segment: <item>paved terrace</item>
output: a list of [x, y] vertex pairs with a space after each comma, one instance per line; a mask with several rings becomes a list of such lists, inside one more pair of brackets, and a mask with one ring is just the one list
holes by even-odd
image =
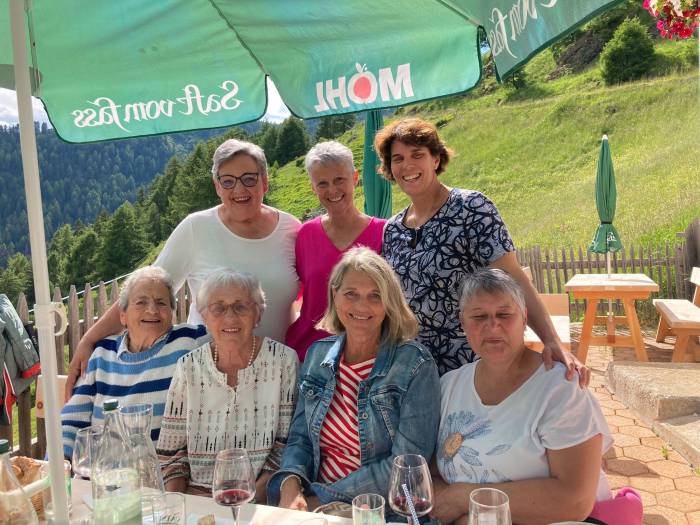
[[[633, 349], [590, 346], [587, 363], [592, 369], [591, 389], [598, 399], [614, 437], [614, 448], [604, 456], [604, 469], [613, 490], [625, 486], [631, 486], [641, 494], [644, 506], [644, 523], [651, 525], [700, 525], [700, 469], [692, 466], [644, 423], [615, 396], [605, 388], [607, 366], [610, 361], [637, 361]], [[655, 342], [655, 329], [643, 330], [645, 342], [650, 362], [671, 362], [672, 345]], [[572, 323], [572, 351], [576, 351], [580, 337], [581, 323]]]

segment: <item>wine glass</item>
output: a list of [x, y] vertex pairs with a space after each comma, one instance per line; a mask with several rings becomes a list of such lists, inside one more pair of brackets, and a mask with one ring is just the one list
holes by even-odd
[[482, 488], [473, 490], [470, 494], [469, 521], [469, 525], [511, 525], [511, 519], [508, 496], [503, 492], [497, 489], [491, 488]]
[[231, 507], [234, 525], [239, 525], [239, 512], [242, 505], [249, 502], [254, 498], [256, 489], [252, 467], [246, 449], [234, 448], [217, 452], [212, 485], [213, 496], [217, 504]]
[[91, 473], [92, 460], [96, 455], [99, 442], [103, 432], [103, 428], [100, 424], [84, 428], [77, 431], [73, 450], [72, 461], [72, 468], [75, 475], [85, 479], [90, 479]]
[[413, 454], [407, 454], [394, 457], [388, 493], [390, 507], [397, 513], [407, 517], [409, 525], [419, 525], [416, 518], [426, 515], [432, 510], [433, 502], [433, 492], [431, 476], [424, 456]]

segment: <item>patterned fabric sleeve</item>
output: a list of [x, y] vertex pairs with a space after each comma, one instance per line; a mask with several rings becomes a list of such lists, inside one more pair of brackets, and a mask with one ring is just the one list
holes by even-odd
[[183, 477], [189, 481], [190, 475], [187, 444], [187, 416], [188, 412], [187, 381], [183, 359], [181, 358], [177, 364], [167, 396], [157, 447], [163, 478], [166, 485], [170, 480]]
[[296, 353], [286, 350], [284, 358], [285, 362], [281, 367], [280, 400], [278, 426], [274, 443], [262, 469], [266, 471], [276, 472], [280, 467], [282, 453], [286, 444], [290, 426], [296, 403], [297, 383], [297, 379], [299, 364]]
[[515, 248], [509, 232], [496, 206], [490, 199], [480, 192], [472, 191], [466, 197], [466, 206], [470, 211], [469, 217], [465, 222], [469, 237], [475, 242], [472, 248], [474, 256], [479, 262], [481, 266], [487, 266]]

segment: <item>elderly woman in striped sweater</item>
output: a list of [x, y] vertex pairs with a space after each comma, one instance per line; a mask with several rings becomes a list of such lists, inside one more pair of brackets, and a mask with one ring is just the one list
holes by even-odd
[[300, 373], [299, 395], [280, 469], [270, 480], [267, 488], [268, 502], [288, 508], [304, 510], [335, 501], [350, 503], [355, 496], [364, 493], [376, 493], [386, 495], [394, 456], [407, 453], [420, 454], [429, 459], [435, 446], [439, 421], [439, 379], [436, 365], [430, 353], [412, 340], [417, 330], [417, 322], [406, 302], [395, 274], [387, 262], [368, 247], [350, 249], [335, 267], [329, 280], [328, 307], [319, 327], [336, 335], [315, 342], [310, 348]]
[[177, 360], [182, 356], [205, 343], [209, 338], [203, 325], [173, 325], [172, 320], [175, 303], [172, 280], [166, 271], [159, 267], [149, 266], [135, 271], [127, 279], [122, 288], [118, 304], [121, 323], [126, 329], [123, 333], [100, 340], [89, 360], [86, 374], [81, 378], [61, 413], [64, 451], [64, 456], [70, 460], [77, 430], [103, 422], [102, 406], [105, 399], [118, 399], [121, 405], [136, 403], [152, 403], [153, 407], [151, 438], [157, 443], [166, 398]]

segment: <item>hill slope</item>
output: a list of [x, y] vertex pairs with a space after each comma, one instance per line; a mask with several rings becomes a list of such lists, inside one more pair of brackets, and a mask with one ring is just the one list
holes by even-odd
[[[697, 139], [700, 128], [700, 104], [697, 72], [673, 75], [611, 87], [602, 87], [597, 69], [517, 91], [503, 88], [487, 96], [438, 101], [410, 108], [402, 113], [424, 117], [441, 125], [441, 137], [458, 153], [442, 178], [447, 185], [481, 190], [494, 200], [507, 222], [518, 246], [585, 246], [590, 240], [598, 222], [594, 194], [595, 174], [601, 136], [605, 133], [609, 136], [617, 180], [618, 199], [615, 223], [625, 243], [645, 243], [670, 240], [695, 217], [700, 216], [700, 169], [698, 161]], [[297, 161], [282, 167], [274, 179], [270, 202], [300, 217], [318, 205], [306, 182], [302, 163]], [[361, 167], [363, 131], [359, 125], [343, 137], [356, 154], [356, 164]], [[406, 197], [394, 186], [394, 213], [409, 204]], [[544, 65], [535, 61], [528, 69], [532, 72], [538, 72]], [[362, 203], [361, 188], [357, 195], [358, 205]]]

